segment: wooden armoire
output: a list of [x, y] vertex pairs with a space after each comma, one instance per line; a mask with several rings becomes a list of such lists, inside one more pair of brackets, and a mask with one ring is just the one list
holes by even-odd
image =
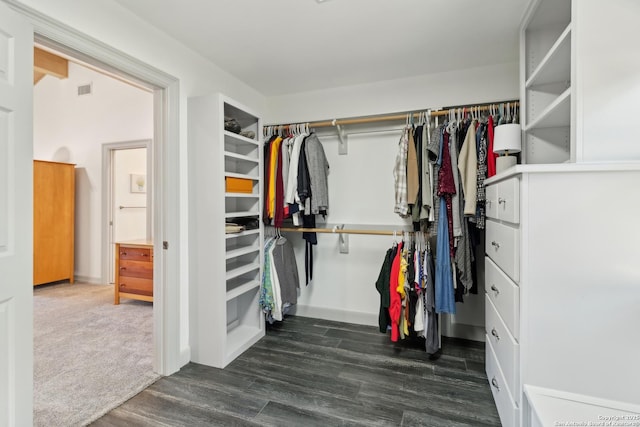
[[57, 281], [68, 280], [73, 284], [74, 280], [75, 178], [75, 165], [73, 164], [34, 160], [33, 168], [34, 182], [34, 268], [33, 276], [34, 286]]

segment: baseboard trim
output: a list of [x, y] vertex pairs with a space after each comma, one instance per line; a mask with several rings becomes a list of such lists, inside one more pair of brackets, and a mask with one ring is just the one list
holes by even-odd
[[190, 346], [187, 346], [187, 347], [181, 350], [180, 353], [179, 358], [179, 362], [180, 368], [184, 366], [190, 362], [191, 351]]
[[290, 314], [298, 316], [350, 323], [371, 326], [378, 326], [378, 315], [376, 314], [328, 308], [304, 305], [296, 305], [293, 310], [290, 311]]
[[79, 275], [75, 275], [74, 277], [74, 281], [88, 284], [97, 285], [108, 285], [104, 283], [100, 277], [94, 277]]
[[443, 336], [451, 337], [483, 342], [485, 341], [485, 332], [484, 328], [479, 326], [462, 324], [454, 323], [447, 324], [443, 322], [441, 331]]

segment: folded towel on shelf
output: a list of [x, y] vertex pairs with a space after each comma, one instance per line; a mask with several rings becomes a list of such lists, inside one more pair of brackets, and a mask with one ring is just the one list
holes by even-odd
[[233, 223], [225, 223], [225, 232], [226, 234], [237, 233], [241, 232], [245, 230], [244, 226]]

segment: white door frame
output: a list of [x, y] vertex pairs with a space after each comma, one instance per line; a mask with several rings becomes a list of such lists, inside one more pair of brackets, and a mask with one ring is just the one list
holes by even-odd
[[146, 210], [146, 239], [151, 241], [153, 225], [153, 212], [155, 207], [152, 204], [153, 180], [155, 175], [153, 169], [153, 148], [151, 139], [137, 140], [109, 143], [102, 144], [102, 229], [101, 236], [102, 248], [101, 255], [102, 265], [101, 270], [102, 272], [101, 283], [106, 284], [112, 283], [110, 280], [112, 263], [113, 249], [111, 243], [113, 220], [115, 207], [113, 203], [113, 155], [116, 150], [146, 148], [146, 164], [147, 176], [151, 178], [147, 184], [146, 201], [146, 206], [152, 208]]
[[170, 375], [181, 368], [180, 345], [180, 239], [179, 226], [180, 222], [179, 165], [179, 80], [145, 63], [15, 0], [3, 0], [12, 8], [27, 18], [34, 27], [34, 40], [38, 43], [51, 48], [152, 90], [154, 94], [154, 131], [153, 170], [157, 172], [153, 179], [153, 190], [154, 282], [154, 352], [153, 363], [154, 371], [162, 375]]

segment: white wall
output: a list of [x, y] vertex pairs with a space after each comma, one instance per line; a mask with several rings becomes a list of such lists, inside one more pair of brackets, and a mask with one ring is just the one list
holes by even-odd
[[[577, 161], [591, 162], [614, 161], [640, 161], [640, 144], [638, 140], [637, 122], [640, 112], [638, 101], [640, 97], [640, 59], [637, 42], [640, 32], [637, 22], [640, 11], [640, 2], [633, 0], [619, 0], [607, 2], [607, 7], [602, 7], [601, 1], [575, 1], [572, 37], [576, 38], [575, 46], [576, 78], [575, 89], [577, 109], [576, 138], [578, 145]], [[606, 35], [601, 34], [600, 28], [608, 28]]]
[[[285, 123], [397, 112], [455, 105], [462, 105], [519, 98], [518, 65], [514, 63], [372, 84], [339, 88], [318, 92], [289, 95], [268, 99], [267, 123]], [[361, 129], [348, 137], [348, 155], [338, 155], [338, 141], [333, 130], [318, 130], [330, 165], [329, 184], [329, 224], [359, 225], [361, 229], [381, 226], [387, 230], [405, 226], [406, 222], [393, 212], [394, 203], [393, 168], [402, 122], [384, 132], [367, 132]], [[350, 254], [340, 254], [338, 248], [338, 235], [318, 234], [319, 243], [314, 249], [314, 282], [306, 288], [303, 283], [297, 309], [297, 314], [376, 325], [380, 298], [374, 286], [386, 251], [393, 241], [393, 237], [350, 235]], [[469, 295], [463, 304], [458, 304], [457, 322], [468, 325], [484, 326], [484, 302], [481, 288], [479, 296]], [[304, 245], [300, 233], [288, 233], [296, 251], [300, 277], [304, 277]]]
[[180, 347], [183, 363], [187, 363], [189, 354], [188, 331], [188, 219], [187, 140], [187, 98], [214, 92], [221, 92], [260, 113], [265, 110], [265, 97], [257, 91], [164, 33], [124, 9], [113, 0], [94, 0], [90, 2], [73, 0], [15, 0], [158, 69], [180, 80], [180, 121], [179, 125], [180, 199], [180, 222], [179, 226], [180, 242]]
[[[97, 283], [101, 282], [102, 185], [102, 143], [147, 139], [151, 139], [153, 135], [153, 94], [76, 64], [69, 63], [69, 78], [63, 79], [47, 76], [34, 86], [34, 159], [76, 163], [76, 221], [75, 244], [75, 274], [78, 279]], [[92, 83], [93, 94], [77, 96], [77, 86]]]
[[[146, 175], [147, 152], [146, 148], [118, 150], [114, 150], [114, 185], [113, 189], [114, 195], [114, 228], [113, 232], [114, 242], [126, 240], [133, 240], [146, 239], [147, 229], [147, 208], [147, 192], [132, 192], [131, 174], [142, 175], [145, 183], [142, 187], [146, 188], [147, 173]], [[138, 191], [138, 187], [133, 187]], [[124, 209], [119, 208], [124, 205]]]
[[326, 90], [294, 94], [268, 98], [264, 124], [296, 122], [381, 114], [448, 106], [518, 99], [518, 62], [492, 66], [385, 81], [375, 83], [342, 87]]

